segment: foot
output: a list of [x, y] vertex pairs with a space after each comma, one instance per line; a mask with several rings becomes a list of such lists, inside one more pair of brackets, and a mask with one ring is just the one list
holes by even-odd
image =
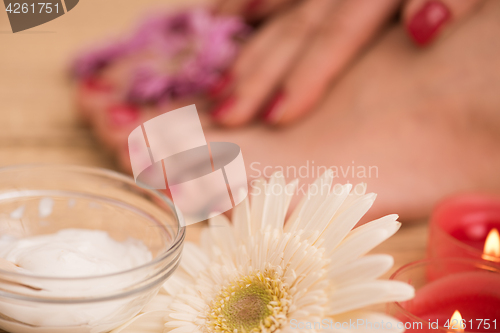
[[[282, 169], [288, 178], [300, 177], [302, 184], [307, 184], [318, 176], [317, 166], [333, 167], [337, 177], [334, 182], [368, 183], [368, 191], [378, 192], [378, 198], [368, 218], [390, 213], [399, 213], [404, 220], [417, 219], [427, 216], [436, 201], [447, 195], [458, 191], [475, 190], [500, 192], [500, 154], [498, 150], [500, 142], [500, 46], [500, 2], [489, 1], [462, 25], [459, 30], [428, 49], [421, 50], [408, 41], [402, 28], [394, 27], [334, 86], [318, 108], [311, 116], [295, 126], [276, 130], [261, 126], [229, 131], [214, 127], [205, 131], [209, 141], [228, 141], [238, 143], [242, 149], [249, 177], [268, 176], [274, 171]], [[309, 176], [294, 175], [293, 171], [309, 163]]]

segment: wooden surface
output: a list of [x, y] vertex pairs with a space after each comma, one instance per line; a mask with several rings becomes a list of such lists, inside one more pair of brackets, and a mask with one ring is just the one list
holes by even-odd
[[[66, 70], [69, 60], [82, 46], [106, 36], [127, 30], [141, 15], [159, 7], [177, 6], [180, 1], [126, 0], [84, 0], [73, 11], [53, 21], [25, 32], [12, 34], [2, 5], [0, 15], [0, 166], [30, 163], [50, 163], [83, 165], [116, 169], [117, 167], [108, 153], [102, 149], [89, 130], [79, 123], [72, 105], [71, 87], [66, 76]], [[377, 248], [374, 252], [392, 254], [395, 259], [395, 265], [392, 271], [407, 263], [424, 257], [427, 234], [427, 227], [425, 223], [406, 225], [391, 239]], [[188, 232], [188, 239], [196, 241], [201, 225], [194, 225]], [[181, 0], [183, 5], [196, 1]]]

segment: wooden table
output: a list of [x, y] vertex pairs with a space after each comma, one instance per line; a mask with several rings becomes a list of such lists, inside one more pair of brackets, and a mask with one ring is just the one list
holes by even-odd
[[[25, 32], [12, 35], [6, 14], [1, 4], [0, 19], [0, 166], [30, 163], [49, 163], [82, 165], [118, 169], [110, 156], [93, 137], [89, 129], [79, 123], [72, 104], [71, 89], [66, 70], [69, 60], [82, 46], [109, 35], [118, 34], [130, 28], [140, 15], [159, 7], [169, 7], [199, 2], [191, 0], [105, 0], [86, 0], [81, 2], [71, 12], [55, 20]], [[406, 225], [392, 238], [377, 248], [374, 252], [392, 254], [395, 259], [395, 265], [392, 271], [407, 263], [424, 257], [427, 232], [426, 221], [422, 223]], [[202, 224], [191, 226], [188, 232], [188, 239], [196, 241]]]

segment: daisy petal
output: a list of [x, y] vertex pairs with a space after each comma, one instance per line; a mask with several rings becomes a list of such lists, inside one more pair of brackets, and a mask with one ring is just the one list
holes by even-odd
[[192, 277], [196, 277], [200, 271], [204, 270], [210, 262], [207, 256], [199, 247], [194, 244], [190, 242], [185, 242], [183, 249], [183, 256], [180, 263], [180, 267], [183, 271], [187, 273]]
[[[178, 311], [183, 313], [192, 314], [196, 315], [198, 312], [190, 306], [184, 303], [183, 303], [176, 301], [171, 305], [171, 309]], [[170, 315], [171, 317], [173, 313], [170, 313]]]
[[399, 216], [396, 214], [391, 214], [365, 224], [351, 231], [350, 236], [360, 233], [368, 233], [376, 229], [384, 229], [388, 231], [391, 235], [395, 233], [399, 228], [400, 224], [397, 220]]
[[329, 169], [312, 184], [309, 187], [310, 192], [303, 198], [304, 202], [300, 204], [300, 211], [294, 211], [287, 224], [286, 232], [293, 232], [299, 230], [305, 230], [308, 223], [313, 217], [315, 213], [319, 210], [325, 199], [329, 195], [333, 179], [333, 171]]
[[393, 265], [394, 261], [391, 255], [378, 254], [376, 255], [371, 255], [362, 257], [344, 265], [333, 268], [330, 269], [327, 274], [328, 278], [332, 280], [332, 285], [336, 288], [340, 288], [344, 286], [358, 283], [362, 281], [367, 281], [376, 279], [389, 270]]
[[251, 226], [250, 205], [248, 197], [239, 204], [234, 207], [232, 215], [232, 221], [234, 226], [235, 236], [237, 239], [242, 240], [246, 239], [251, 236]]
[[286, 184], [284, 178], [283, 173], [279, 171], [272, 176], [269, 183], [266, 187], [266, 198], [263, 209], [262, 223], [261, 228], [265, 229], [268, 225], [273, 229], [277, 229], [282, 230], [284, 223], [286, 211], [285, 212], [287, 197], [285, 194]]
[[195, 324], [194, 326], [192, 322], [181, 321], [169, 320], [171, 321], [167, 321], [164, 326], [167, 328], [175, 328], [185, 326], [189, 326], [195, 328]]
[[365, 183], [360, 183], [355, 186], [348, 197], [345, 201], [341, 208], [340, 207], [339, 212], [341, 212], [348, 208], [355, 203], [358, 199], [362, 197], [366, 194], [367, 184]]
[[339, 214], [334, 217], [332, 222], [325, 231], [322, 237], [326, 240], [325, 245], [327, 255], [331, 254], [339, 244], [349, 233], [353, 228], [372, 206], [376, 198], [375, 194], [371, 193], [358, 199], [349, 207]]
[[213, 244], [224, 252], [224, 253], [231, 254], [236, 250], [236, 245], [234, 239], [233, 229], [228, 218], [222, 214], [214, 217], [209, 220], [209, 230], [211, 238]]
[[166, 310], [173, 300], [173, 297], [167, 295], [161, 294], [159, 294], [153, 298], [143, 309], [142, 312], [149, 312], [162, 310]]
[[264, 205], [266, 197], [266, 182], [262, 179], [258, 179], [251, 182], [252, 190], [251, 195], [251, 210], [250, 208], [252, 234], [261, 229], [262, 219], [263, 217]]
[[[397, 319], [381, 313], [366, 311], [352, 311], [335, 316], [335, 322], [342, 323], [350, 323], [354, 322], [357, 324], [352, 329], [350, 324], [348, 329], [343, 329], [345, 333], [355, 332], [356, 333], [371, 333], [375, 332], [394, 333], [403, 333], [405, 330]], [[338, 324], [338, 328], [342, 324]]]
[[365, 254], [377, 246], [395, 233], [401, 225], [399, 222], [392, 222], [383, 228], [375, 229], [365, 232], [354, 232], [351, 234], [338, 246], [330, 257], [332, 261], [332, 266], [339, 266], [347, 263]]
[[192, 333], [200, 331], [193, 325], [194, 326], [181, 326], [168, 331], [170, 333]]
[[[336, 187], [336, 191], [333, 191], [326, 197], [324, 202], [305, 227], [305, 231], [304, 236], [306, 238], [310, 237], [314, 231], [318, 231], [320, 235], [334, 221], [335, 225], [339, 223], [335, 217], [336, 212], [341, 206], [344, 201], [349, 194], [351, 187], [350, 183], [344, 186]], [[317, 240], [315, 239], [311, 239], [311, 243]]]
[[367, 306], [387, 302], [402, 301], [410, 299], [414, 296], [414, 288], [407, 284], [399, 281], [386, 281], [378, 280], [358, 284], [350, 285], [344, 288], [334, 291], [330, 298], [328, 315], [333, 315], [361, 308]]
[[[194, 279], [190, 276], [182, 272], [179, 268], [162, 286], [163, 291], [169, 295], [174, 297], [188, 285], [194, 282]], [[181, 261], [182, 264], [182, 258]]]
[[285, 209], [285, 213], [287, 212], [292, 198], [298, 185], [298, 179], [293, 180], [293, 181], [286, 185], [285, 192], [287, 197], [286, 200]]
[[141, 314], [135, 317], [128, 322], [113, 330], [109, 333], [155, 333], [162, 332], [164, 328], [164, 318], [168, 312], [164, 310], [162, 311], [154, 311]]

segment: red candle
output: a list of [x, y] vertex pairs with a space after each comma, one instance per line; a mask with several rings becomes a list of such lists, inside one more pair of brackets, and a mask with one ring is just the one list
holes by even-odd
[[[470, 332], [500, 332], [500, 276], [486, 272], [466, 272], [446, 276], [424, 286], [416, 293], [416, 297], [406, 305], [406, 309], [415, 315], [431, 323], [435, 323], [435, 326], [450, 326], [450, 320], [454, 312], [458, 310], [464, 321], [465, 331]], [[455, 327], [460, 328], [457, 322]]]
[[[466, 194], [448, 198], [437, 205], [431, 217], [430, 224], [428, 251], [429, 257], [463, 257], [480, 259], [484, 259], [494, 263], [500, 264], [500, 240], [496, 231], [500, 230], [500, 198], [494, 196], [482, 194]], [[491, 245], [488, 253], [485, 253], [485, 244], [488, 237]]]
[[[396, 318], [405, 325], [406, 332], [428, 332], [432, 331], [453, 332], [500, 332], [500, 269], [483, 261], [464, 259], [446, 258], [448, 259], [435, 259], [419, 261], [405, 266], [393, 274], [392, 279], [404, 281], [414, 286], [416, 290], [415, 296], [411, 301], [388, 304], [388, 313]], [[456, 310], [463, 321], [449, 322]]]

